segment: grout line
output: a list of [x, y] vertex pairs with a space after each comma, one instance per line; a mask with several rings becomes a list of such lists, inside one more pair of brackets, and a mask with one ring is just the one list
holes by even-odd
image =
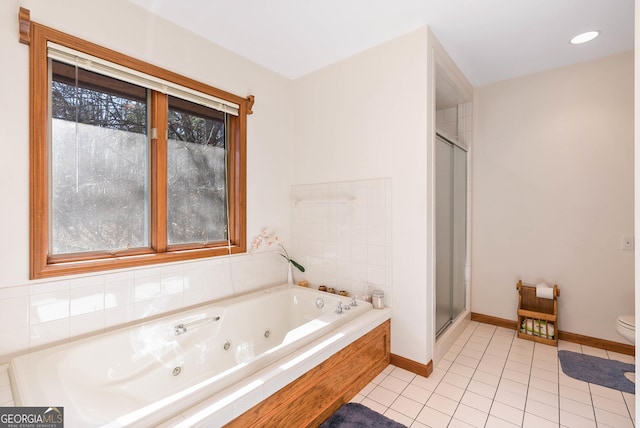
[[537, 344], [536, 342], [532, 342], [533, 344], [533, 348], [531, 354], [531, 361], [529, 369], [529, 374], [527, 382], [527, 387], [525, 396], [525, 400], [523, 412], [523, 417], [522, 424], [520, 425], [524, 426], [524, 420], [526, 416], [529, 398], [529, 391], [531, 382], [531, 378], [533, 365], [533, 357], [535, 353], [535, 348]]
[[[495, 327], [492, 332], [491, 336], [483, 350], [482, 355], [479, 360], [478, 364], [475, 368], [469, 382], [469, 384], [478, 370], [478, 367], [482, 361], [486, 354], [487, 350], [491, 344], [491, 343], [494, 338], [497, 331], [497, 327]], [[488, 422], [491, 408], [494, 400], [497, 393], [497, 385], [496, 389], [491, 399], [492, 401], [486, 414], [487, 415], [484, 424], [485, 427]], [[468, 387], [468, 383], [465, 389], [465, 394]], [[503, 368], [504, 371], [504, 365]]]
[[556, 358], [557, 364], [558, 366], [556, 371], [558, 388], [558, 419], [560, 426], [562, 423], [562, 417], [561, 400], [560, 381], [560, 377], [561, 367], [558, 354], [557, 353], [558, 350], [557, 347], [558, 344], [556, 344]]
[[[591, 383], [587, 382], [587, 385], [589, 393], [589, 397], [591, 402], [591, 406], [593, 414], [593, 419], [596, 425], [596, 428], [599, 424], [598, 419], [595, 410], [595, 404], [593, 400], [593, 395], [591, 389]], [[580, 353], [585, 354], [584, 350], [582, 345], [578, 345], [580, 346]]]
[[[426, 404], [435, 393], [436, 389], [441, 385], [446, 375], [449, 374], [451, 369], [467, 346], [472, 342], [476, 344], [483, 343], [486, 341], [477, 365], [473, 369], [472, 373], [461, 397], [456, 404], [447, 426], [452, 426], [460, 420], [456, 419], [454, 423], [454, 416], [462, 403], [462, 400], [469, 389], [468, 388], [475, 375], [479, 370], [479, 366], [488, 355], [487, 353], [494, 342], [501, 342], [504, 347], [508, 342], [508, 349], [506, 349], [506, 356], [499, 375], [491, 374], [499, 378], [492, 397], [483, 397], [491, 400], [489, 407], [487, 412], [471, 407], [486, 414], [484, 427], [488, 426], [490, 417], [509, 423], [511, 422], [500, 417], [491, 414], [491, 410], [496, 402], [496, 396], [499, 388], [505, 378], [503, 378], [507, 363], [510, 361], [510, 356], [515, 357], [519, 360], [520, 352], [515, 353], [515, 346], [518, 342], [517, 335], [501, 336], [497, 335], [499, 327], [494, 328], [490, 336], [478, 336], [478, 327], [484, 324], [478, 323], [470, 329], [472, 330], [459, 338], [461, 343], [455, 342], [460, 347], [452, 360], [446, 360], [447, 368], [443, 370], [441, 378], [434, 382], [433, 389], [430, 393], [429, 398], [422, 404], [417, 413], [414, 419], [394, 408], [394, 405], [404, 393], [408, 387], [417, 376], [413, 377], [402, 390], [400, 393], [396, 393], [383, 386], [382, 387], [393, 393], [398, 394], [385, 411], [392, 410], [404, 416], [407, 420], [411, 420], [410, 426], [415, 423], [419, 423], [418, 416], [423, 412], [426, 407], [433, 409]], [[523, 409], [521, 410], [508, 404], [500, 403], [522, 412], [522, 417], [520, 421], [520, 426], [523, 426], [527, 412], [527, 407], [529, 400], [529, 394], [533, 378], [537, 379], [533, 373], [534, 366], [533, 364], [537, 351], [544, 352], [547, 345], [533, 343], [533, 347], [531, 351], [528, 355], [530, 359], [528, 382], [526, 385], [525, 400]], [[558, 426], [562, 426], [561, 415], [562, 414], [560, 385], [561, 367], [559, 359], [556, 354], [556, 361], [557, 365], [555, 378], [557, 382], [557, 408]], [[603, 427], [602, 421], [599, 422], [596, 418], [596, 408], [594, 402], [594, 397], [591, 391], [591, 384], [587, 383], [589, 396], [591, 404], [591, 410], [593, 417], [593, 423], [598, 427]], [[624, 394], [621, 392], [622, 397], [628, 412], [628, 416], [632, 426], [637, 426], [632, 416], [631, 405]], [[392, 375], [393, 368], [381, 381]], [[545, 420], [552, 422], [551, 420], [541, 416], [535, 415]], [[545, 376], [542, 380], [553, 381]], [[584, 353], [581, 345], [578, 352]], [[474, 345], [473, 350], [480, 352]], [[474, 338], [481, 339], [480, 341], [472, 340]], [[374, 401], [376, 401], [365, 395], [364, 398], [368, 398]], [[577, 416], [589, 417], [578, 414]], [[573, 411], [568, 413], [575, 414]], [[477, 381], [483, 384], [485, 382]], [[381, 385], [378, 383], [376, 387]], [[521, 364], [519, 361], [514, 361]]]
[[[428, 401], [435, 393], [435, 391], [442, 382], [444, 375], [438, 381], [426, 402], [422, 406], [416, 417], [412, 423], [417, 421], [417, 418], [427, 406]], [[445, 375], [449, 370], [452, 364], [453, 364], [460, 354], [460, 352], [466, 345], [469, 341], [470, 337], [472, 337], [477, 328], [479, 324], [477, 324], [474, 329], [472, 333], [468, 336], [465, 342], [462, 346], [460, 351], [456, 355], [456, 356], [447, 369]], [[457, 408], [460, 403], [461, 398], [456, 406], [456, 408], [453, 413], [454, 415]], [[451, 415], [448, 426], [453, 418], [453, 415]], [[466, 393], [466, 388], [465, 391]], [[464, 392], [463, 395], [464, 397]]]
[[[469, 381], [465, 387], [464, 391], [462, 395], [458, 401], [455, 408], [452, 413], [451, 418], [448, 425], [450, 425], [456, 413], [467, 390], [469, 384], [471, 380], [470, 377]], [[460, 353], [466, 346], [469, 342], [471, 337], [473, 337], [473, 333], [475, 333], [479, 325], [479, 324], [475, 326], [473, 331], [466, 340], [464, 345], [461, 350], [456, 356], [447, 370], [447, 374], [450, 368], [455, 362], [460, 355]], [[474, 374], [478, 367], [476, 366], [472, 375]], [[486, 350], [486, 345], [483, 353], [483, 357]], [[482, 359], [478, 360], [478, 366], [481, 360]], [[486, 419], [485, 422], [486, 425]], [[444, 375], [443, 378], [444, 380]]]
[[[452, 420], [455, 414], [459, 407], [464, 396], [468, 390], [468, 387], [475, 374], [478, 370], [478, 367], [482, 361], [486, 353], [486, 351], [494, 337], [497, 330], [495, 326], [490, 337], [483, 349], [481, 357], [478, 360], [478, 364], [474, 367], [473, 372], [466, 386], [465, 386], [463, 394], [456, 406], [451, 417]], [[478, 323], [473, 331], [469, 336], [460, 350], [451, 364], [452, 366], [460, 355], [461, 351], [465, 349], [466, 345], [469, 343], [471, 338], [477, 330], [477, 329], [482, 324]], [[487, 411], [484, 425], [486, 426], [490, 415]], [[495, 397], [497, 390], [497, 386], [492, 399], [492, 405]], [[449, 371], [450, 367], [446, 370]], [[490, 405], [489, 412], [491, 408]]]
[[[518, 335], [514, 334], [511, 339], [511, 340], [505, 361], [500, 374], [500, 378], [496, 387], [496, 390], [492, 399], [492, 402], [488, 414], [491, 415], [491, 410], [495, 402], [495, 398], [497, 394], [499, 386], [500, 386], [506, 365], [513, 346], [514, 341], [517, 336]], [[522, 419], [520, 425], [523, 426], [524, 422], [524, 408], [523, 413]], [[505, 420], [503, 419], [496, 416], [497, 419]], [[525, 407], [526, 405], [526, 396], [525, 398]], [[507, 422], [511, 423], [508, 420]], [[485, 424], [486, 427], [486, 421]]]

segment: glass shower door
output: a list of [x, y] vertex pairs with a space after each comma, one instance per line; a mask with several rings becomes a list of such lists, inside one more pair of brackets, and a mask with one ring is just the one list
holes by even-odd
[[467, 170], [466, 151], [454, 144], [437, 135], [435, 154], [435, 181], [436, 263], [436, 337], [446, 330], [449, 324], [465, 309], [466, 299], [465, 268], [466, 258], [466, 192]]

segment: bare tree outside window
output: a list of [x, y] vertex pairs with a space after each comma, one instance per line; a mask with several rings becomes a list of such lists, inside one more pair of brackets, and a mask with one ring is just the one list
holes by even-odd
[[126, 248], [149, 247], [147, 224], [148, 210], [148, 155], [146, 89], [55, 62], [52, 87], [51, 158], [52, 223], [51, 248], [54, 255], [95, 251], [113, 251]]
[[[52, 222], [51, 247], [53, 255], [149, 247], [149, 152], [146, 89], [124, 82], [60, 63], [55, 63], [52, 85], [51, 160], [52, 182]], [[167, 233], [169, 245], [223, 241], [227, 239], [227, 207], [225, 113], [169, 96], [168, 144]]]
[[226, 160], [226, 140], [224, 114], [215, 110], [173, 97], [169, 97], [168, 138], [168, 244], [173, 245], [196, 242], [208, 243], [227, 239]]

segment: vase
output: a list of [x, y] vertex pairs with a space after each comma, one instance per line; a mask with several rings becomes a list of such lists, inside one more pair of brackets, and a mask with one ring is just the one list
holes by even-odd
[[294, 284], [293, 280], [292, 269], [291, 263], [288, 263], [288, 274], [287, 283], [290, 284]]

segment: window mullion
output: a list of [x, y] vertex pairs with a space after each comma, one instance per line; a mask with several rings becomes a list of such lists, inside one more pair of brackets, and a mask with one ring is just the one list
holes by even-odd
[[150, 121], [152, 129], [151, 136], [151, 232], [151, 243], [152, 247], [157, 253], [167, 252], [167, 143], [168, 99], [167, 95], [153, 91], [151, 94], [151, 114]]

